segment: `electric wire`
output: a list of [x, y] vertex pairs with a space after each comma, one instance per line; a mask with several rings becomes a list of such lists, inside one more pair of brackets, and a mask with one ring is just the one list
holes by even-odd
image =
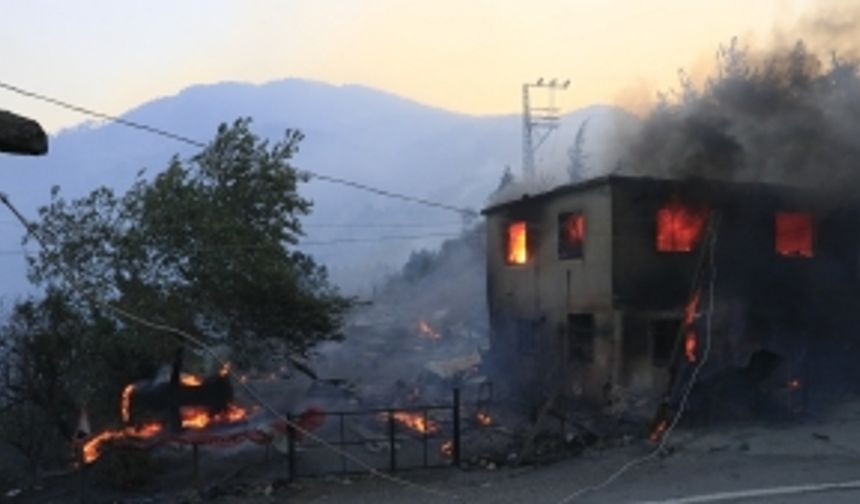
[[[30, 98], [41, 101], [86, 115], [123, 125], [135, 129], [201, 148], [206, 148], [207, 144], [191, 138], [139, 122], [126, 119], [97, 111], [0, 81], [0, 88]], [[308, 176], [315, 179], [354, 188], [388, 198], [395, 199], [425, 206], [454, 212], [467, 219], [475, 218], [478, 214], [474, 209], [456, 206], [419, 197], [408, 195], [358, 182], [309, 170], [298, 170]]]
[[[165, 324], [152, 321], [108, 302], [104, 301], [80, 288], [75, 277], [69, 269], [61, 266], [59, 270], [71, 287], [90, 302], [123, 319], [149, 329], [170, 334], [195, 346], [221, 365], [232, 379], [255, 402], [268, 412], [291, 428], [326, 448], [365, 469], [369, 475], [433, 495], [453, 500], [458, 499], [457, 495], [391, 475], [381, 471], [354, 455], [329, 443], [284, 415], [266, 401], [248, 384], [243, 382], [231, 366], [218, 355], [210, 345], [184, 330]], [[47, 250], [49, 248], [44, 238], [14, 205], [4, 193], [0, 193], [0, 203], [4, 204], [33, 238], [39, 243], [40, 247]]]
[[[654, 459], [662, 453], [671, 435], [681, 419], [686, 409], [688, 401], [701, 369], [708, 363], [712, 346], [712, 319], [714, 307], [715, 287], [717, 271], [716, 267], [715, 254], [717, 239], [716, 217], [711, 221], [707, 243], [703, 250], [707, 250], [709, 275], [708, 286], [708, 304], [705, 316], [705, 346], [702, 358], [694, 368], [685, 388], [677, 411], [669, 425], [663, 434], [657, 446], [649, 453], [641, 457], [629, 461], [601, 482], [597, 484], [579, 489], [560, 500], [557, 504], [566, 504], [589, 493], [599, 491], [607, 487], [631, 469]], [[699, 281], [694, 277], [694, 285]]]
[[[296, 247], [309, 246], [318, 246], [348, 244], [371, 244], [379, 242], [392, 241], [400, 241], [419, 240], [439, 238], [455, 238], [462, 235], [449, 233], [430, 233], [432, 234], [408, 235], [396, 235], [382, 236], [370, 238], [339, 238], [328, 240], [317, 240], [301, 241], [295, 244]], [[229, 250], [231, 249], [240, 250], [270, 249], [273, 245], [261, 245], [251, 244], [247, 245], [238, 244], [234, 245], [208, 245], [191, 249], [196, 252], [202, 252], [216, 250]], [[32, 254], [37, 254], [39, 250], [27, 249], [0, 249], [0, 255], [21, 255], [28, 256]]]

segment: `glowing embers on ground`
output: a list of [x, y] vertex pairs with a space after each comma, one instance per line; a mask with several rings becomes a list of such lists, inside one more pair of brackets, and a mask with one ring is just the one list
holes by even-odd
[[429, 339], [430, 340], [437, 341], [441, 339], [441, 334], [433, 329], [428, 323], [422, 320], [419, 320], [418, 324], [419, 335], [423, 338]]
[[776, 252], [780, 255], [788, 257], [810, 258], [814, 256], [814, 222], [812, 214], [797, 212], [777, 212], [775, 216], [775, 244]]
[[492, 417], [487, 413], [483, 411], [478, 411], [475, 416], [475, 420], [478, 425], [483, 426], [490, 426], [493, 422]]
[[[426, 418], [423, 414], [417, 413], [411, 413], [403, 411], [395, 411], [391, 413], [395, 421], [400, 424], [417, 433], [424, 434], [434, 434], [440, 431], [441, 428], [438, 422]], [[383, 412], [379, 414], [378, 419], [381, 421], [388, 421], [388, 413]]]
[[690, 252], [696, 247], [702, 236], [710, 213], [707, 208], [683, 204], [675, 198], [657, 211], [656, 249], [660, 252]]
[[509, 264], [518, 265], [526, 264], [528, 258], [527, 243], [527, 226], [525, 221], [516, 221], [509, 224], [507, 230], [507, 248], [506, 259]]

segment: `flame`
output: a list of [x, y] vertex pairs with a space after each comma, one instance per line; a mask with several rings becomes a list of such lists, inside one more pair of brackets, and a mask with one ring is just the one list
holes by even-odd
[[[440, 427], [438, 423], [432, 420], [425, 419], [423, 415], [415, 413], [411, 413], [402, 411], [395, 411], [393, 414], [394, 420], [412, 430], [424, 434], [432, 434], [440, 431]], [[385, 413], [381, 413], [378, 418], [381, 420], [387, 420], [389, 414]]]
[[573, 244], [581, 244], [584, 242], [585, 234], [585, 216], [581, 213], [573, 214], [568, 217], [565, 222], [565, 234], [567, 241]]
[[688, 362], [693, 363], [697, 362], [697, 357], [696, 352], [698, 344], [698, 336], [694, 326], [695, 319], [699, 308], [701, 297], [701, 290], [696, 290], [685, 307], [683, 324], [684, 326], [684, 346], [685, 356]]
[[793, 379], [792, 379], [788, 382], [787, 387], [791, 390], [795, 391], [800, 389], [802, 385], [801, 381], [799, 379], [795, 378]]
[[482, 426], [488, 426], [492, 424], [492, 417], [487, 413], [479, 410], [476, 414], [475, 419], [478, 424]]
[[441, 334], [435, 331], [426, 321], [420, 320], [418, 323], [418, 328], [421, 336], [434, 341], [441, 339]]
[[695, 363], [697, 359], [696, 355], [697, 343], [697, 335], [694, 330], [690, 329], [685, 334], [685, 345], [684, 343], [685, 354], [687, 361], [691, 363]]
[[224, 362], [226, 363], [223, 363], [220, 370], [219, 369], [219, 374], [221, 377], [225, 377], [229, 375], [231, 370], [231, 366], [229, 362]]
[[130, 408], [131, 398], [135, 388], [134, 384], [128, 384], [123, 390], [121, 398], [121, 416], [123, 423], [128, 424], [130, 421]]
[[776, 252], [782, 256], [793, 257], [810, 258], [814, 256], [814, 223], [812, 215], [798, 212], [778, 212], [775, 216], [775, 242]]
[[[84, 462], [88, 464], [96, 461], [100, 456], [106, 443], [116, 440], [131, 438], [139, 439], [152, 437], [163, 431], [163, 424], [156, 422], [150, 422], [138, 427], [134, 426], [128, 426], [122, 429], [110, 430], [105, 430], [88, 440], [82, 447]], [[180, 410], [182, 427], [186, 429], [197, 430], [205, 428], [211, 425], [242, 422], [248, 419], [248, 410], [234, 404], [230, 404], [224, 411], [214, 414], [209, 414], [205, 408], [185, 407]], [[120, 409], [122, 421], [127, 424], [131, 421], [130, 411], [132, 397], [136, 388], [134, 384], [129, 384], [122, 390]], [[203, 382], [202, 378], [196, 375], [184, 373], [180, 375], [180, 382], [185, 386], [194, 387], [201, 386]], [[219, 373], [222, 377], [229, 373], [229, 364], [224, 364]]]
[[451, 440], [447, 440], [440, 445], [440, 452], [443, 456], [447, 457], [451, 457], [453, 454], [453, 443]]
[[673, 200], [657, 211], [657, 238], [656, 242], [657, 250], [661, 252], [690, 252], [697, 244], [703, 232], [709, 213], [708, 209], [696, 209], [685, 206], [679, 201]]
[[82, 449], [84, 463], [89, 464], [94, 462], [102, 455], [103, 446], [110, 441], [132, 437], [133, 438], [147, 438], [152, 437], [158, 434], [162, 431], [162, 425], [158, 423], [149, 423], [139, 427], [129, 427], [119, 430], [107, 430], [100, 433], [85, 443]]
[[668, 420], [662, 419], [656, 426], [651, 433], [649, 438], [652, 443], [657, 443], [668, 428]]
[[248, 416], [248, 411], [234, 404], [229, 404], [227, 409], [219, 413], [212, 415], [204, 408], [196, 408], [190, 407], [181, 409], [182, 423], [183, 428], [194, 430], [199, 430], [214, 424], [236, 423], [246, 420]]
[[508, 237], [507, 260], [509, 264], [514, 264], [521, 265], [527, 263], [527, 230], [525, 221], [518, 221], [511, 223], [508, 227]]
[[180, 374], [180, 380], [183, 385], [192, 387], [201, 386], [203, 382], [202, 378], [196, 375], [184, 373]]

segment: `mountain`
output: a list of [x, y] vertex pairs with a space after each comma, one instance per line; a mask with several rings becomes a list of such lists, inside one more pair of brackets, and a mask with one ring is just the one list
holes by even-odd
[[[123, 113], [122, 118], [160, 128], [204, 143], [213, 137], [218, 124], [249, 115], [258, 134], [277, 140], [286, 128], [298, 128], [307, 136], [295, 161], [297, 167], [451, 205], [480, 209], [497, 186], [505, 166], [520, 166], [521, 117], [517, 115], [475, 116], [449, 112], [366, 87], [354, 85], [337, 86], [305, 80], [287, 79], [259, 85], [232, 82], [192, 86], [173, 96], [158, 98]], [[315, 203], [313, 213], [306, 221], [308, 250], [330, 267], [332, 278], [349, 292], [361, 292], [400, 267], [412, 249], [437, 247], [446, 235], [457, 234], [463, 225], [456, 213], [420, 206], [313, 179], [302, 188]], [[39, 158], [0, 157], [0, 188], [30, 217], [48, 200], [51, 186], [59, 184], [66, 198], [79, 196], [102, 184], [123, 191], [144, 167], [150, 175], [163, 169], [172, 155], [191, 157], [198, 148], [115, 123], [87, 122], [51, 136], [49, 155]], [[582, 120], [589, 119], [586, 145], [591, 169], [598, 174], [614, 164], [613, 137], [634, 128], [637, 119], [619, 108], [594, 105], [565, 115], [560, 128], [541, 149], [537, 164], [543, 176], [565, 181], [566, 152]], [[27, 292], [24, 257], [19, 252], [22, 233], [9, 216], [0, 216], [0, 295], [8, 297]], [[425, 237], [406, 240], [402, 236]]]

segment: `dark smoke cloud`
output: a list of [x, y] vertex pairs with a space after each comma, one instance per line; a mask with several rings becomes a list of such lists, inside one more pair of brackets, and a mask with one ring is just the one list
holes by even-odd
[[[824, 57], [810, 51], [802, 41], [787, 49], [776, 49], [763, 54], [754, 54], [734, 40], [719, 50], [717, 71], [700, 89], [682, 74], [679, 91], [665, 95], [645, 119], [640, 130], [624, 149], [621, 172], [630, 174], [677, 178], [696, 177], [740, 181], [756, 181], [818, 187], [825, 190], [855, 190], [860, 187], [860, 80], [857, 61], [834, 53]], [[853, 23], [845, 21], [845, 30]]]

